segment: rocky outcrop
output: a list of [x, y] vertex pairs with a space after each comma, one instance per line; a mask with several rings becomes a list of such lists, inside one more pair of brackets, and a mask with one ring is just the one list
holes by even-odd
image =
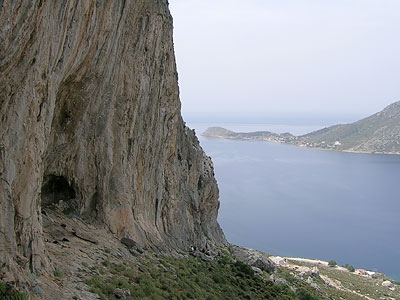
[[269, 258], [268, 258], [266, 254], [260, 251], [247, 248], [234, 245], [230, 245], [229, 249], [232, 255], [237, 259], [241, 261], [246, 263], [251, 266], [259, 269], [266, 272], [271, 273], [275, 270], [276, 264]]
[[216, 220], [218, 207], [218, 191], [210, 158], [205, 155], [193, 131], [184, 126], [180, 113], [180, 104], [172, 37], [172, 21], [166, 0], [110, 1], [36, 1], [20, 0], [16, 1], [0, 1], [0, 261], [2, 274], [16, 274], [15, 270], [22, 269], [35, 273], [48, 271], [49, 262], [42, 236], [42, 207], [52, 207], [62, 201], [67, 204], [66, 209], [97, 226], [105, 226], [118, 237], [130, 238], [140, 245], [158, 250], [169, 251], [189, 248], [193, 244], [225, 244], [225, 238]]

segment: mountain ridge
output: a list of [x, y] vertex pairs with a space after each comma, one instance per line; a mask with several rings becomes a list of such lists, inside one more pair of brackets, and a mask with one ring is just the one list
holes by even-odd
[[355, 122], [347, 124], [339, 124], [298, 136], [288, 133], [279, 134], [268, 131], [246, 132], [234, 132], [224, 128], [218, 127], [209, 127], [202, 135], [208, 137], [213, 137], [235, 139], [242, 139], [263, 140], [307, 147], [350, 152], [365, 153], [400, 154], [400, 101], [390, 104], [381, 111]]

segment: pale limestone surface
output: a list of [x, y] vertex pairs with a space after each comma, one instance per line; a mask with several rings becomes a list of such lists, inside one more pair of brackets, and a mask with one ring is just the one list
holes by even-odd
[[0, 265], [6, 265], [1, 271], [4, 278], [23, 277], [19, 270], [41, 273], [50, 273], [51, 265], [43, 238], [41, 206], [55, 204], [60, 200], [71, 204], [83, 219], [99, 228], [105, 228], [117, 237], [129, 237], [144, 246], [163, 251], [187, 249], [192, 245], [219, 245], [227, 243], [217, 222], [218, 200], [218, 189], [214, 176], [211, 159], [204, 154], [193, 131], [186, 127], [181, 117], [178, 83], [172, 40], [172, 21], [166, 0], [110, 1], [39, 1], [17, 0], [13, 1], [1, 1], [0, 26]]

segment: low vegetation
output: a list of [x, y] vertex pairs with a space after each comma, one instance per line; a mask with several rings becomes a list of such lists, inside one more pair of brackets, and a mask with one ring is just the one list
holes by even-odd
[[349, 272], [355, 272], [355, 270], [354, 266], [353, 266], [349, 264], [346, 264], [342, 267], [346, 268]]
[[[85, 280], [92, 292], [97, 294], [103, 299], [253, 299], [285, 299], [308, 300], [343, 299], [349, 300], [372, 299], [400, 299], [398, 290], [400, 287], [395, 281], [391, 281], [393, 285], [389, 288], [381, 284], [388, 279], [382, 273], [374, 278], [358, 275], [351, 271], [351, 265], [346, 265], [347, 270], [332, 263], [335, 267], [324, 264], [288, 260], [287, 267], [277, 267], [273, 274], [257, 272], [247, 264], [234, 258], [228, 249], [221, 249], [220, 255], [211, 260], [207, 260], [189, 255], [182, 257], [163, 256], [148, 252], [136, 257], [133, 261], [124, 264], [117, 260], [113, 260], [113, 254], [108, 252], [108, 257], [98, 264], [96, 269], [90, 268], [98, 275], [92, 275]], [[301, 274], [305, 267], [316, 272]]]
[[328, 262], [328, 266], [333, 267], [337, 266], [337, 264], [335, 260], [331, 260]]
[[[234, 257], [228, 248], [220, 249], [219, 255], [212, 258], [205, 255], [193, 255], [168, 256], [146, 251], [135, 256], [120, 256], [120, 251], [107, 248], [102, 251], [101, 259], [92, 261], [88, 260], [81, 262], [79, 270], [79, 278], [84, 278], [86, 284], [84, 289], [96, 294], [102, 299], [211, 299], [274, 299], [315, 300], [344, 299], [348, 300], [375, 299], [385, 300], [400, 299], [400, 284], [378, 273], [374, 277], [357, 275], [348, 264], [343, 267], [330, 267], [327, 262], [287, 258], [284, 265], [278, 266], [271, 274], [255, 269]], [[10, 285], [0, 281], [0, 299], [11, 300], [22, 300], [29, 299], [28, 294], [18, 291]], [[69, 280], [62, 269], [55, 268], [53, 275], [61, 282]], [[41, 296], [46, 295], [42, 290], [35, 290], [30, 286], [30, 293]], [[80, 298], [72, 295], [72, 299]]]
[[91, 287], [91, 291], [99, 295], [104, 299], [117, 299], [123, 292], [125, 299], [300, 299], [321, 299], [315, 290], [305, 283], [293, 278], [290, 283], [276, 284], [269, 280], [270, 273], [256, 274], [250, 266], [243, 262], [234, 260], [227, 251], [222, 251], [222, 255], [211, 261], [205, 261], [198, 257], [189, 256], [178, 258], [167, 256], [150, 255], [138, 257], [137, 261], [124, 265], [116, 262], [104, 263], [99, 267], [98, 274], [87, 279], [86, 283]]
[[5, 283], [6, 282], [0, 281], [0, 299], [5, 300], [28, 300], [29, 298], [27, 294], [23, 292], [17, 290], [13, 287], [9, 286]]
[[[397, 282], [388, 278], [384, 274], [376, 273], [375, 277], [367, 276], [361, 276], [352, 271], [351, 265], [347, 264], [343, 268], [326, 265], [304, 262], [288, 260], [291, 265], [305, 266], [311, 268], [317, 266], [319, 270], [319, 277], [313, 277], [313, 281], [321, 288], [318, 295], [322, 299], [344, 299], [349, 300], [372, 299], [389, 300], [396, 299], [400, 299], [400, 284]], [[294, 274], [290, 269], [284, 268], [278, 268], [278, 274], [285, 274], [290, 277], [290, 273]], [[386, 286], [381, 283], [388, 281], [391, 281], [391, 286]], [[306, 281], [308, 278], [304, 278]]]

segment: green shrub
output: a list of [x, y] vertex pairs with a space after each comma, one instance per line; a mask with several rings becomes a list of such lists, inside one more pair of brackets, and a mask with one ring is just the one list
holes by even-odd
[[132, 279], [137, 275], [137, 271], [136, 271], [132, 268], [125, 268], [127, 269], [123, 270], [122, 275], [131, 279]]
[[333, 267], [337, 266], [337, 264], [335, 260], [331, 260], [328, 262], [328, 266]]
[[107, 267], [110, 266], [110, 261], [107, 259], [102, 262], [103, 266]]
[[1, 280], [0, 283], [0, 295], [4, 295], [6, 292], [6, 283], [2, 282]]
[[349, 264], [345, 264], [344, 266], [347, 270], [351, 272], [355, 272], [355, 270], [354, 266], [353, 266]]
[[36, 295], [40, 297], [43, 297], [44, 293], [40, 286], [38, 285], [31, 287], [31, 291]]
[[59, 268], [56, 266], [54, 270], [53, 275], [56, 277], [61, 277], [63, 275], [63, 271]]
[[30, 298], [29, 297], [26, 293], [22, 292], [12, 289], [12, 290], [8, 288], [6, 283], [2, 281], [0, 281], [0, 299], [9, 300], [27, 300]]
[[103, 283], [101, 277], [97, 275], [94, 276], [85, 281], [86, 284], [93, 287], [97, 287], [103, 285]]
[[238, 260], [239, 261], [236, 261], [234, 265], [235, 269], [241, 273], [251, 276], [255, 275], [254, 274], [254, 270], [251, 267], [251, 266], [243, 262]]
[[118, 274], [126, 270], [126, 267], [122, 264], [117, 264], [113, 263], [112, 266], [113, 273], [118, 273]]
[[301, 287], [296, 290], [296, 299], [301, 300], [316, 300], [317, 298], [306, 289]]
[[226, 284], [226, 278], [221, 274], [217, 273], [213, 273], [211, 276], [211, 277], [216, 284]]
[[275, 292], [276, 290], [278, 294], [279, 293], [284, 294], [290, 296], [292, 298], [294, 298], [295, 294], [292, 289], [291, 289], [289, 285], [285, 284], [278, 284], [274, 285]]

